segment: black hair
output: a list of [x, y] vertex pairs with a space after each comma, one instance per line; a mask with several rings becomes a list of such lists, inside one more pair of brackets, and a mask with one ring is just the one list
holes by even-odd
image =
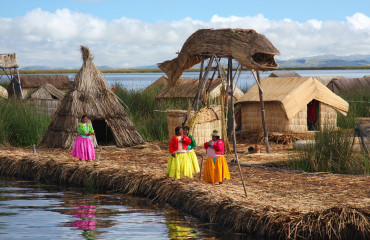
[[185, 129], [189, 131], [190, 131], [189, 127], [188, 126], [184, 126], [183, 128], [185, 131]]
[[87, 118], [87, 115], [82, 115], [81, 119], [81, 123], [86, 116]]
[[212, 137], [216, 137], [217, 140], [221, 139], [220, 138], [220, 136], [214, 136]]
[[181, 129], [183, 128], [181, 127], [179, 127], [179, 126], [175, 128], [175, 134], [177, 134], [180, 130]]

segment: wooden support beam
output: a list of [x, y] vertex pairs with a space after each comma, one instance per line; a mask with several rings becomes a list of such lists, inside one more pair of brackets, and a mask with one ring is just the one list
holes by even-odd
[[260, 75], [258, 69], [257, 71], [257, 76], [256, 81], [258, 82], [259, 90], [260, 103], [261, 107], [261, 112], [262, 122], [264, 138], [266, 147], [267, 153], [270, 153], [270, 148], [268, 139], [268, 135], [266, 127], [265, 116], [265, 111], [263, 97], [263, 93], [260, 80]]

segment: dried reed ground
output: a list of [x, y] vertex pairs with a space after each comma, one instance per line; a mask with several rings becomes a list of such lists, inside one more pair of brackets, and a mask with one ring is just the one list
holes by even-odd
[[[370, 233], [370, 179], [368, 175], [363, 176], [303, 173], [246, 167], [242, 168], [248, 194], [248, 198], [245, 197], [238, 171], [237, 165], [230, 165], [231, 180], [221, 185], [211, 185], [200, 181], [198, 173], [193, 179], [185, 179], [177, 180], [165, 177], [165, 172], [168, 155], [165, 144], [149, 144], [128, 148], [106, 148], [102, 150], [100, 162], [96, 161], [85, 163], [70, 157], [71, 151], [56, 149], [38, 149], [38, 154], [34, 157], [32, 148], [19, 148], [7, 147], [0, 148], [0, 174], [31, 178], [75, 185], [85, 185], [90, 181], [101, 190], [110, 190], [135, 194], [151, 198], [158, 202], [165, 202], [190, 213], [206, 221], [217, 223], [239, 232], [249, 232], [275, 238], [292, 239], [308, 238], [341, 239], [367, 239]], [[272, 148], [278, 154], [241, 154], [241, 162], [246, 163], [257, 162], [261, 159], [287, 156], [287, 148], [273, 143]], [[242, 152], [247, 149], [248, 145], [240, 145], [238, 149]], [[204, 150], [200, 148], [196, 152], [204, 154]], [[231, 155], [226, 158], [230, 161], [234, 156]]]

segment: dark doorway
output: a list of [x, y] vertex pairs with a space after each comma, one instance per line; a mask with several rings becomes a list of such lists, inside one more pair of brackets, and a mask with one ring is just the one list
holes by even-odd
[[96, 134], [96, 138], [98, 145], [116, 145], [113, 134], [109, 126], [107, 125], [105, 120], [103, 119], [97, 119], [92, 121], [93, 128]]
[[312, 100], [311, 102], [307, 104], [307, 123], [308, 131], [316, 131], [320, 130], [319, 127], [320, 126], [319, 119], [319, 102], [316, 100]]

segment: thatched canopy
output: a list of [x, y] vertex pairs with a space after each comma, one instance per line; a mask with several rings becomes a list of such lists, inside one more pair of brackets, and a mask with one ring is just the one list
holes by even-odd
[[[322, 102], [332, 107], [345, 116], [348, 111], [349, 104], [340, 97], [335, 94], [314, 78], [310, 77], [289, 77], [285, 78], [265, 78], [260, 81], [263, 89], [264, 99], [265, 102], [277, 102], [281, 104], [288, 119], [292, 118], [297, 113], [302, 109], [311, 101], [314, 99], [320, 102]], [[239, 104], [249, 102], [259, 102], [260, 100], [258, 94], [258, 87], [256, 84], [236, 102]]]
[[[180, 78], [174, 87], [167, 85], [161, 90], [156, 94], [155, 98], [161, 99], [162, 98], [193, 98], [196, 96], [197, 90], [199, 83], [199, 78]], [[208, 80], [206, 88], [210, 87], [209, 88], [209, 96], [212, 98], [218, 97], [220, 94], [220, 89], [222, 86], [222, 81], [219, 77], [212, 80], [211, 87]], [[235, 95], [234, 96], [236, 100], [240, 98], [244, 93], [240, 89], [236, 87]]]
[[71, 87], [72, 83], [68, 75], [56, 74], [20, 74], [20, 80], [22, 88], [38, 88], [47, 83], [50, 84], [59, 89], [67, 89]]
[[4, 98], [8, 98], [8, 93], [6, 89], [4, 87], [0, 86], [0, 97]]
[[65, 93], [57, 89], [57, 88], [50, 84], [47, 83], [43, 85], [37, 90], [33, 93], [31, 94], [31, 98], [36, 99], [57, 99], [62, 100], [65, 94]]
[[272, 73], [268, 76], [271, 77], [300, 77], [302, 76], [297, 73], [298, 72], [292, 71], [277, 71]]
[[40, 144], [49, 147], [56, 147], [69, 148], [72, 146], [77, 134], [77, 125], [82, 115], [87, 115], [92, 121], [93, 126], [97, 134], [96, 136], [99, 144], [99, 136], [98, 132], [102, 133], [103, 137], [112, 138], [118, 147], [132, 146], [143, 143], [144, 141], [128, 118], [122, 106], [113, 92], [109, 88], [103, 75], [94, 64], [92, 55], [87, 47], [81, 46], [83, 64], [80, 70], [76, 75], [73, 87], [64, 97], [55, 114]]
[[13, 54], [0, 54], [0, 68], [18, 68], [17, 59], [17, 57], [15, 53], [11, 53]]
[[366, 76], [368, 77], [358, 78], [340, 78], [332, 79], [327, 85], [327, 87], [335, 93], [337, 94], [342, 93], [351, 93], [361, 91], [367, 92], [365, 91], [370, 91], [370, 76]]
[[197, 64], [211, 55], [215, 54], [219, 57], [231, 57], [239, 62], [241, 65], [250, 69], [260, 70], [264, 71], [277, 69], [277, 65], [274, 59], [274, 55], [279, 55], [280, 53], [264, 35], [258, 34], [255, 30], [249, 29], [200, 29], [191, 35], [184, 44], [177, 58], [158, 64], [159, 68], [166, 73], [169, 78], [169, 82], [171, 86], [174, 86], [184, 70], [188, 69]]

